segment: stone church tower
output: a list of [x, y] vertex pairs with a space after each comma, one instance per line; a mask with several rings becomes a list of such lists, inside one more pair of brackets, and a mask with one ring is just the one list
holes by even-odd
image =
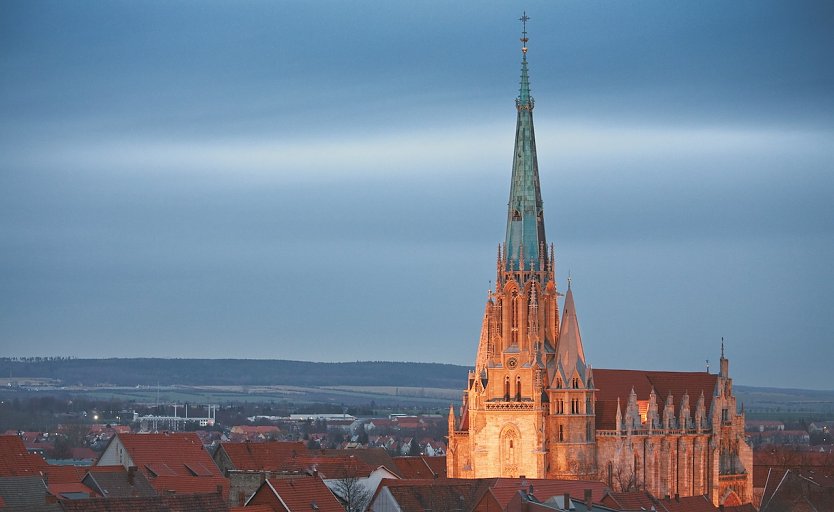
[[[594, 393], [590, 369], [586, 365], [570, 285], [565, 300], [565, 313], [560, 323], [553, 246], [547, 247], [539, 180], [533, 119], [534, 101], [530, 92], [525, 31], [522, 41], [521, 84], [516, 102], [517, 122], [505, 242], [498, 248], [496, 289], [490, 293], [485, 310], [475, 369], [470, 375], [460, 421], [451, 412], [450, 423], [449, 477], [525, 476], [535, 478], [561, 476], [577, 478], [595, 475], [593, 417]], [[554, 431], [561, 446], [552, 446]]]
[[586, 362], [570, 281], [569, 279], [560, 317], [553, 248], [546, 241], [532, 114], [534, 106], [528, 77], [526, 20], [524, 15], [520, 88], [516, 101], [517, 121], [505, 241], [498, 248], [495, 291], [490, 290], [485, 308], [474, 370], [470, 371], [460, 411], [450, 410], [447, 473], [452, 478], [512, 477], [603, 480], [614, 491], [647, 490], [658, 497], [705, 495], [716, 505], [746, 503], [752, 498], [752, 451], [744, 437], [744, 414], [738, 412], [722, 344], [719, 373], [592, 369]]

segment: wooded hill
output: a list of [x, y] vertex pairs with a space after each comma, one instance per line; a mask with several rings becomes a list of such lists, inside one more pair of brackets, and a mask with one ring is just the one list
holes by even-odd
[[449, 364], [396, 362], [362, 362], [328, 363], [276, 360], [230, 359], [181, 359], [135, 358], [91, 359], [56, 358], [0, 358], [0, 376], [14, 380], [20, 378], [47, 378], [56, 379], [66, 386], [82, 385], [91, 386], [106, 384], [119, 386], [156, 385], [216, 386], [229, 385], [256, 386], [284, 385], [311, 386], [405, 386], [435, 388], [460, 388], [465, 384], [468, 368]]

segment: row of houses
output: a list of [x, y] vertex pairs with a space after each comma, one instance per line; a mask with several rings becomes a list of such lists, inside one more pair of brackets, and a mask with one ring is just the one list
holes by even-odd
[[[644, 491], [614, 493], [601, 482], [515, 478], [447, 479], [445, 457], [420, 456], [393, 457], [384, 449], [310, 450], [305, 442], [222, 442], [212, 453], [195, 433], [115, 434], [93, 467], [49, 465], [41, 456], [29, 452], [19, 436], [0, 436], [0, 512], [23, 511], [70, 511], [119, 512], [140, 511], [189, 512], [291, 512], [316, 510], [337, 512], [440, 511], [624, 511], [649, 510], [677, 512], [718, 510], [704, 497], [655, 497]], [[752, 505], [725, 508], [728, 512], [753, 511]]]

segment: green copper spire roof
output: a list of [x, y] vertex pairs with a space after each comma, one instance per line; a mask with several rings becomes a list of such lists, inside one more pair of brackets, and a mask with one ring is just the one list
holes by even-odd
[[527, 41], [526, 22], [529, 18], [525, 14], [521, 19], [524, 24], [522, 54], [520, 92], [516, 100], [517, 120], [514, 156], [505, 244], [506, 270], [519, 270], [521, 257], [524, 259], [524, 268], [536, 268], [540, 260], [547, 261], [545, 250], [546, 242], [543, 215], [543, 207], [540, 189], [532, 113], [534, 101], [530, 93], [527, 59]]

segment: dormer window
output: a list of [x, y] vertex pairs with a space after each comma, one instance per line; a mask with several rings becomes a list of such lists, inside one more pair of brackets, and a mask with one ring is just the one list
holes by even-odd
[[575, 389], [579, 388], [579, 379], [576, 377], [574, 377], [572, 383], [572, 387]]

